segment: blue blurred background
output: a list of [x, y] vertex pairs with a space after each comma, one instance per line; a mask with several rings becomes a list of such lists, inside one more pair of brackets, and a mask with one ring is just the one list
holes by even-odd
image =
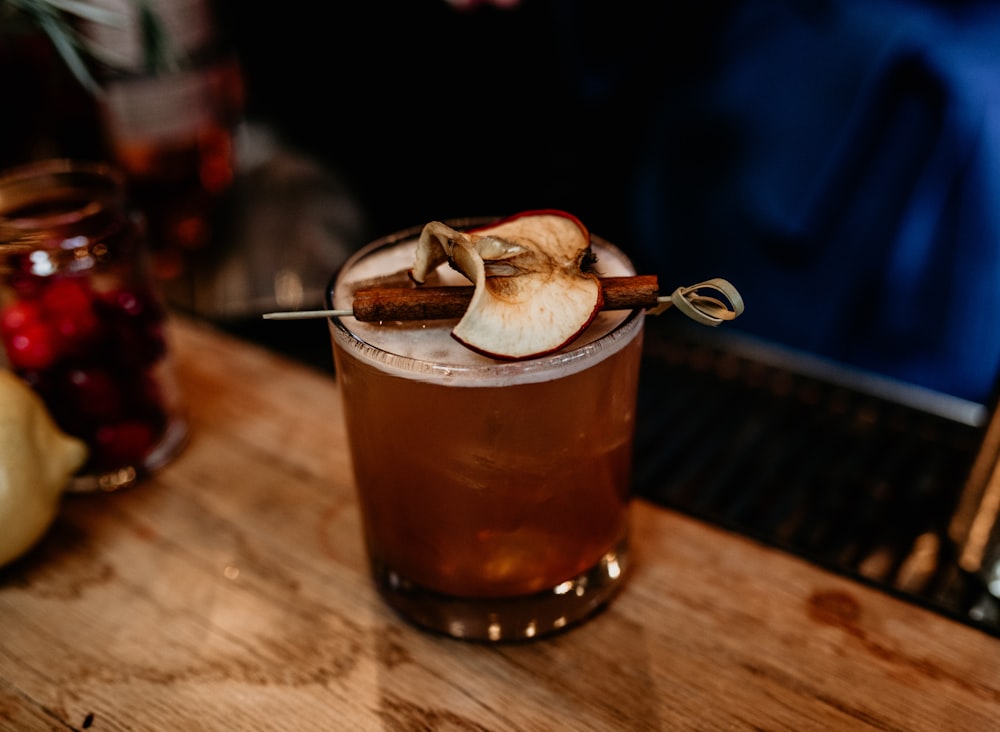
[[511, 10], [486, 6], [463, 13], [438, 0], [322, 4], [285, 0], [278, 15], [270, 3], [230, 3], [229, 21], [246, 68], [251, 116], [267, 120], [289, 143], [321, 158], [347, 180], [363, 208], [372, 236], [435, 218], [508, 213], [539, 207], [565, 208], [579, 215], [594, 232], [618, 242], [668, 289], [714, 276], [730, 278], [744, 294], [748, 307], [738, 329], [972, 399], [986, 400], [1000, 357], [1000, 35], [1000, 12], [994, 3], [945, 3], [881, 0], [748, 0], [744, 2], [617, 3], [526, 0]]

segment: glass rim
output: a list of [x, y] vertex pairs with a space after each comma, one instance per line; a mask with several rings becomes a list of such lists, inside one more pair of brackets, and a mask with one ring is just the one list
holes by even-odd
[[[54, 158], [24, 164], [0, 171], [0, 227], [23, 231], [74, 223], [99, 211], [109, 204], [119, 204], [124, 202], [126, 181], [124, 173], [114, 165], [105, 162], [77, 160], [66, 158]], [[90, 195], [86, 201], [79, 206], [61, 211], [35, 215], [10, 215], [20, 207], [36, 202], [52, 194], [55, 182], [87, 189]]]
[[[361, 360], [409, 379], [429, 381], [439, 380], [454, 384], [465, 381], [488, 385], [492, 382], [528, 383], [550, 379], [553, 368], [570, 374], [597, 363], [625, 346], [637, 334], [644, 320], [644, 309], [632, 309], [600, 337], [578, 345], [571, 343], [552, 353], [525, 360], [505, 360], [483, 357], [483, 362], [472, 364], [443, 363], [398, 354], [371, 343], [354, 331], [338, 316], [331, 316], [327, 319], [332, 337], [357, 355]], [[341, 276], [357, 263], [373, 253], [406, 241], [419, 235], [424, 225], [406, 228], [374, 240], [353, 253], [332, 276], [325, 291], [326, 305], [332, 310], [336, 286]], [[447, 219], [442, 222], [458, 229], [486, 225], [503, 217], [473, 217], [460, 219]], [[620, 248], [599, 236], [591, 234], [591, 242], [599, 248], [613, 253], [632, 266], [631, 260]]]

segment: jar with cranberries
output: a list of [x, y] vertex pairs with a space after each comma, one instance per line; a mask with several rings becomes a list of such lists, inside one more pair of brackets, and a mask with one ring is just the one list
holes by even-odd
[[124, 176], [115, 168], [103, 164], [51, 159], [0, 173], [0, 341], [7, 366], [40, 394], [57, 424], [66, 432], [86, 441], [90, 456], [71, 486], [77, 490], [112, 490], [125, 487], [169, 461], [183, 446], [188, 430], [165, 336], [166, 313], [148, 271], [146, 243], [139, 221], [127, 208]]

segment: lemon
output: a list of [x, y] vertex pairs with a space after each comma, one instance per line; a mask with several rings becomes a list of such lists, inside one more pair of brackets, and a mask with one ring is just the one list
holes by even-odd
[[40, 540], [55, 519], [61, 498], [73, 473], [81, 467], [89, 454], [85, 443], [62, 432], [55, 423], [39, 396], [10, 371], [0, 370], [0, 566], [25, 553]]

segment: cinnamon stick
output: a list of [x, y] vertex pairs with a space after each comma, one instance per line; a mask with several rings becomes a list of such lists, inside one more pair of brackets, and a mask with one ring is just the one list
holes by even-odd
[[[462, 317], [474, 292], [474, 286], [422, 287], [409, 288], [387, 287], [376, 287], [361, 289], [355, 293], [353, 304], [354, 317], [365, 322], [443, 319]], [[627, 277], [606, 277], [600, 279], [603, 297], [603, 310], [617, 310], [655, 307], [658, 303], [659, 287], [656, 275], [640, 275]]]

